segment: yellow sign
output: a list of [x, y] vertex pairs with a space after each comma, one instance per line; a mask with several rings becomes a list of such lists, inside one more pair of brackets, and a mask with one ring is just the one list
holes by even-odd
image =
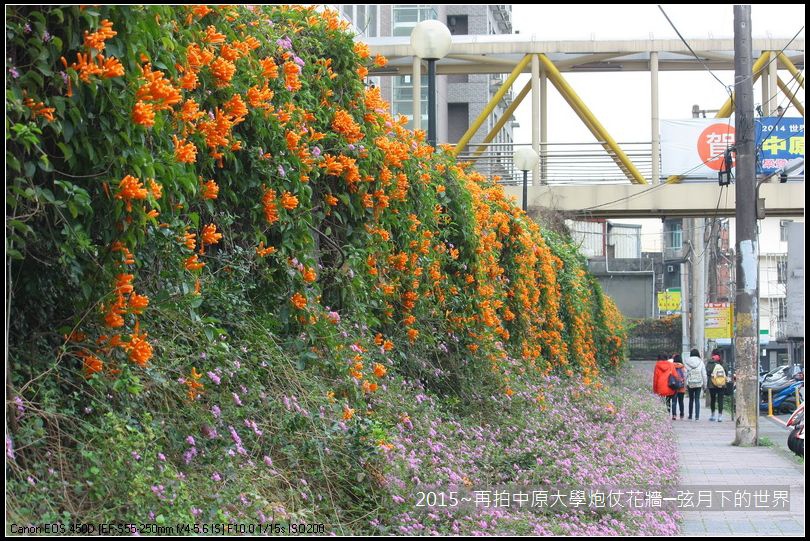
[[705, 312], [705, 337], [708, 339], [728, 339], [732, 338], [733, 330], [733, 309], [731, 303], [706, 303], [704, 308]]
[[680, 312], [681, 308], [681, 291], [664, 291], [658, 293], [657, 297], [659, 312], [663, 314], [666, 313], [671, 313]]

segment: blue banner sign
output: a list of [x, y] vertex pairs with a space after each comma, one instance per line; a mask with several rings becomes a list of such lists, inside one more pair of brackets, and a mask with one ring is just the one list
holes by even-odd
[[803, 118], [769, 117], [761, 117], [756, 119], [755, 127], [756, 131], [756, 147], [758, 152], [757, 161], [757, 172], [764, 174], [776, 173], [786, 167], [788, 161], [798, 158], [804, 158], [804, 138], [805, 130]]

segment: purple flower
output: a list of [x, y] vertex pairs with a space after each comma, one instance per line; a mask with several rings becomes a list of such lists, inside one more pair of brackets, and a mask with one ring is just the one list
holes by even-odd
[[7, 456], [10, 460], [14, 460], [15, 459], [15, 455], [13, 445], [13, 441], [9, 435], [7, 433], [6, 438], [6, 452]]
[[286, 177], [286, 172], [284, 168], [280, 163], [278, 166], [278, 172], [280, 176], [285, 177]]
[[208, 371], [207, 374], [210, 379], [217, 385], [220, 385], [221, 381], [220, 377], [212, 371]]
[[136, 461], [140, 461], [142, 457], [136, 451], [132, 451], [131, 454], [131, 455]]
[[194, 517], [198, 517], [202, 512], [202, 510], [198, 508], [194, 507], [192, 507], [190, 512]]
[[317, 158], [321, 156], [321, 150], [319, 147], [315, 146], [314, 148], [313, 146], [311, 152], [313, 156]]
[[50, 41], [52, 37], [48, 31], [46, 29], [43, 34], [42, 39], [45, 43], [46, 42]]
[[240, 398], [236, 393], [232, 393], [233, 400], [236, 405], [238, 406], [242, 406], [242, 403]]
[[284, 38], [279, 38], [276, 43], [281, 47], [286, 50], [292, 49], [292, 46], [291, 39], [285, 36]]
[[23, 28], [24, 32], [25, 33], [27, 34], [32, 32], [32, 29], [29, 23], [26, 23]]
[[218, 482], [222, 480], [222, 478], [220, 474], [216, 472], [214, 472], [211, 477], [213, 481]]
[[186, 464], [189, 464], [192, 460], [198, 453], [197, 452], [196, 447], [191, 447], [184, 453], [183, 457]]
[[273, 464], [272, 460], [269, 456], [265, 455], [263, 458], [264, 462], [268, 467], [272, 467]]
[[294, 56], [294, 60], [293, 58], [294, 63], [302, 67], [304, 67], [305, 63], [300, 57], [296, 56]]
[[164, 454], [159, 452], [157, 456], [160, 461], [166, 461], [166, 458]]
[[206, 352], [201, 352], [200, 354], [200, 358], [202, 359], [206, 359], [207, 357], [207, 356]]
[[17, 79], [15, 78], [19, 78], [20, 74], [18, 70], [14, 67], [12, 66], [8, 71], [12, 78]]
[[28, 476], [27, 478], [27, 482], [33, 486], [37, 485], [36, 484], [36, 480], [31, 476]]
[[327, 314], [327, 316], [332, 322], [336, 324], [340, 322], [341, 319], [339, 313], [332, 311]]
[[213, 405], [211, 409], [211, 411], [215, 418], [219, 418], [221, 414], [221, 411], [218, 405]]
[[188, 445], [193, 446], [197, 445], [193, 436], [189, 435], [185, 440]]

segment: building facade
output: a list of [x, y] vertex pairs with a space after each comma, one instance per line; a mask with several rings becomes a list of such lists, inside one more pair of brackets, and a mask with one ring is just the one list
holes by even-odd
[[[424, 20], [438, 20], [446, 24], [452, 35], [491, 35], [512, 33], [512, 5], [339, 5], [331, 5], [354, 25], [359, 37], [409, 37], [415, 25]], [[456, 143], [480, 114], [507, 77], [502, 74], [473, 74], [469, 75], [441, 75], [437, 77], [437, 139], [439, 143]], [[404, 115], [410, 119], [408, 126], [412, 127], [414, 114], [421, 114], [423, 130], [427, 125], [427, 77], [424, 71], [421, 80], [421, 111], [413, 112], [413, 83], [411, 75], [403, 74], [380, 78], [372, 83], [380, 85], [382, 95], [391, 105], [393, 115]], [[513, 98], [510, 90], [504, 97], [470, 142], [470, 146], [480, 144], [502, 116]], [[491, 143], [491, 152], [511, 156], [515, 121], [506, 123]]]

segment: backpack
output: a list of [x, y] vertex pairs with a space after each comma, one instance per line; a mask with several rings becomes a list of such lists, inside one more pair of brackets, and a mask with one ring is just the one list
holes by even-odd
[[711, 379], [712, 385], [717, 388], [723, 388], [727, 385], [727, 380], [725, 371], [722, 365], [716, 363], [712, 372]]
[[683, 373], [682, 369], [678, 368], [674, 368], [668, 379], [668, 384], [669, 388], [677, 391], [684, 388], [684, 382]]
[[687, 373], [687, 379], [686, 383], [689, 388], [697, 388], [702, 387], [703, 383], [702, 371], [700, 367], [695, 368], [690, 368]]

